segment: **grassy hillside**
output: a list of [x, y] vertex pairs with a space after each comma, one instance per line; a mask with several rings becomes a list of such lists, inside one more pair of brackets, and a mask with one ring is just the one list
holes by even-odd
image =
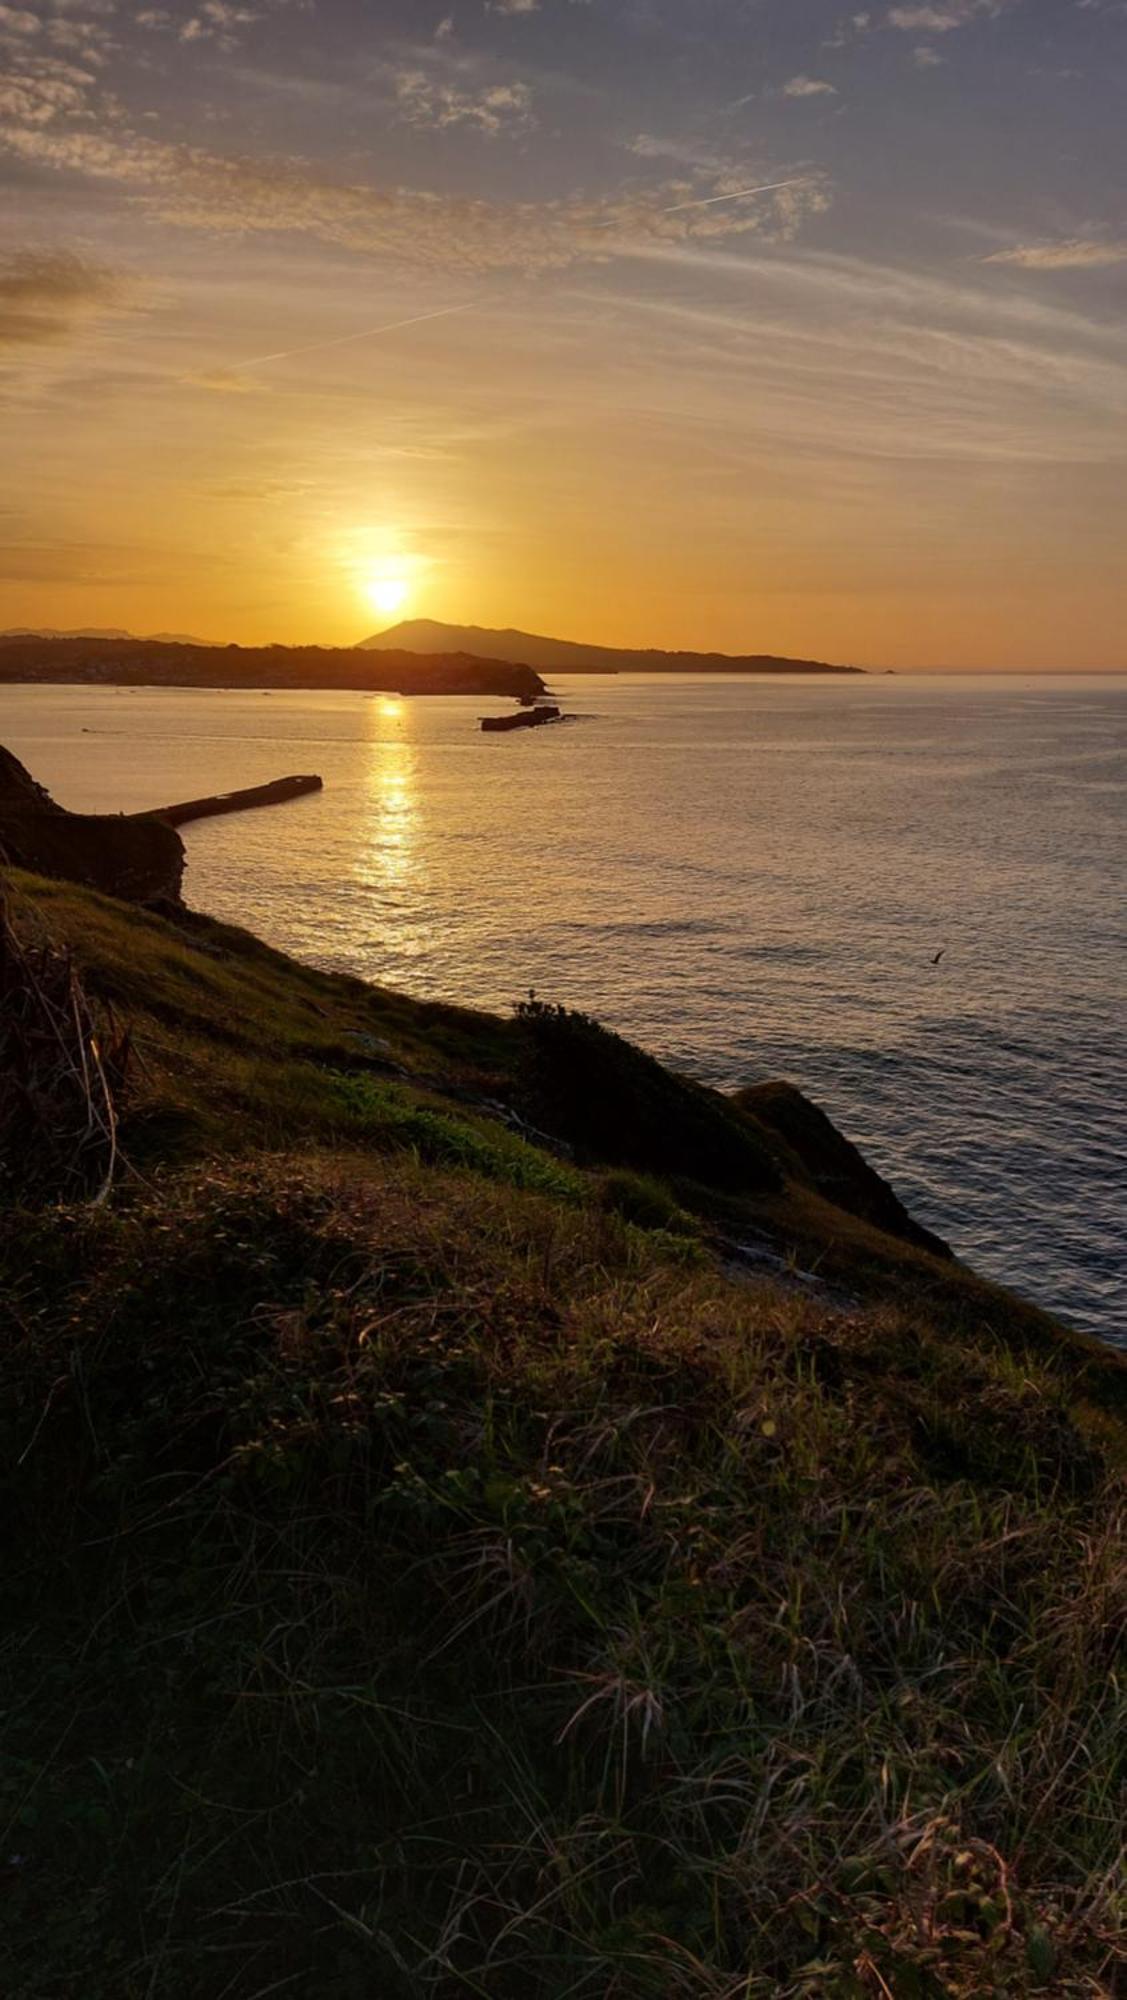
[[244, 934], [190, 915], [172, 923], [77, 889], [13, 877], [16, 930], [69, 943], [107, 1036], [133, 1036], [119, 1135], [129, 1164], [104, 1203], [46, 1198], [13, 1148], [0, 1230], [4, 1477], [2, 1989], [12, 2000], [490, 1995], [490, 2000], [1112, 1994], [1122, 1973], [1124, 1368], [937, 1253], [828, 1202], [856, 1192], [836, 1150], [824, 1174], [792, 1104], [784, 1128], [678, 1080], [591, 1024], [536, 1007], [509, 1021], [428, 1005], [298, 967]]

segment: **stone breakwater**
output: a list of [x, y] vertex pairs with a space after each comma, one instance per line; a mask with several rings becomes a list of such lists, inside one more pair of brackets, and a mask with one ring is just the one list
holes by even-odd
[[315, 774], [288, 776], [267, 784], [191, 800], [142, 814], [100, 815], [73, 813], [58, 805], [12, 753], [0, 746], [0, 862], [75, 882], [127, 900], [144, 903], [179, 900], [186, 854], [177, 827], [199, 819], [273, 805], [321, 791], [324, 781]]

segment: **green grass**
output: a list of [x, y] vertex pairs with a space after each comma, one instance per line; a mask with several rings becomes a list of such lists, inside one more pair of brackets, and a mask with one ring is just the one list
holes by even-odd
[[488, 1180], [497, 1180], [515, 1188], [541, 1192], [568, 1203], [590, 1198], [590, 1185], [580, 1174], [495, 1122], [477, 1121], [421, 1101], [399, 1086], [378, 1083], [368, 1076], [342, 1076], [334, 1079], [342, 1107], [342, 1119], [368, 1143], [392, 1150], [410, 1150], [419, 1160], [436, 1165], [461, 1167]]
[[[77, 944], [91, 988], [131, 1015], [142, 1058], [127, 1126], [139, 1160], [110, 1203], [0, 1215], [1, 1455], [7, 1548], [0, 1655], [0, 1857], [6, 1898], [0, 1981], [6, 2000], [261, 2000], [276, 1992], [335, 2000], [626, 2000], [1113, 1995], [1124, 1974], [1123, 1369], [1002, 1293], [833, 1209], [804, 1185], [742, 1193], [541, 1148], [487, 1113], [521, 1075], [520, 1025], [433, 1009], [307, 972], [215, 925], [181, 930], [71, 891], [26, 887], [36, 909]], [[853, 1289], [855, 1307], [727, 1277], [709, 1245], [752, 1218]], [[354, 1033], [381, 1038], [397, 1073], [378, 1074]]]

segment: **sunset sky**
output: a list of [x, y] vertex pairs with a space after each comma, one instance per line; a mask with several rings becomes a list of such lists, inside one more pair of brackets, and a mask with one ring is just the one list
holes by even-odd
[[1121, 0], [940, 0], [856, 8], [815, 0], [178, 0], [6, 0], [0, 7], [0, 624], [120, 625], [221, 639], [350, 642], [406, 614], [523, 627], [591, 641], [792, 652], [876, 665], [1127, 667], [1127, 5]]

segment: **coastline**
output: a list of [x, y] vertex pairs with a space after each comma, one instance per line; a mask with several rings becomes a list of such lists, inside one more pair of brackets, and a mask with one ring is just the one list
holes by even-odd
[[424, 656], [401, 652], [369, 654], [351, 648], [199, 646], [169, 642], [57, 639], [11, 639], [0, 642], [0, 685], [55, 685], [229, 689], [241, 691], [326, 690], [418, 696], [465, 695], [534, 696], [547, 691], [539, 674], [524, 664], [455, 653]]
[[[1114, 1107], [1123, 1062], [1098, 993], [1112, 990], [1119, 796], [1111, 789], [1123, 683], [1105, 683], [1097, 718], [1083, 684], [993, 682], [993, 692], [952, 681], [696, 682], [560, 681], [567, 707], [599, 716], [561, 738], [550, 731], [495, 752], [474, 727], [492, 701], [390, 702], [376, 696], [13, 688], [3, 699], [10, 743], [64, 804], [95, 814], [140, 810], [296, 770], [324, 772], [322, 798], [188, 831], [188, 902], [254, 929], [284, 950], [431, 998], [503, 1008], [531, 984], [605, 1018], [646, 1046], [728, 1090], [762, 1074], [788, 1077], [809, 1089], [907, 1197], [909, 1207], [991, 1277], [1126, 1345], [1121, 1193], [1114, 1168]], [[1031, 885], [1027, 924], [1005, 920], [1006, 882], [1019, 870]], [[878, 870], [863, 829], [878, 811], [895, 859]], [[1049, 719], [1062, 747], [1058, 781], [1045, 785], [1043, 736]], [[623, 840], [601, 836], [604, 802], [624, 800]], [[803, 871], [796, 896], [756, 830]], [[632, 857], [624, 894], [607, 869], [617, 852]], [[991, 836], [1004, 759], [1008, 809]], [[981, 847], [988, 893], [966, 872]], [[1067, 858], [1074, 895], [1063, 902], [1055, 889]], [[1084, 805], [1086, 839], [1065, 841]], [[669, 784], [674, 745], [684, 778]]]

